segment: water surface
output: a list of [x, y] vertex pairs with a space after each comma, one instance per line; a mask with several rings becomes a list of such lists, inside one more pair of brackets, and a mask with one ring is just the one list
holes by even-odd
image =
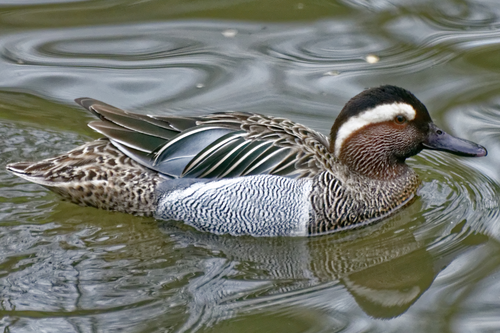
[[[0, 266], [0, 326], [4, 332], [254, 332], [258, 331], [291, 332], [469, 332], [500, 330], [500, 223], [499, 219], [500, 143], [500, 8], [495, 1], [320, 1], [302, 2], [236, 1], [30, 0], [16, 1], [4, 0], [0, 2]], [[74, 98], [88, 96], [139, 113], [196, 115], [216, 111], [239, 110], [287, 117], [326, 133], [347, 100], [367, 87], [393, 83], [411, 90], [426, 104], [435, 122], [451, 133], [487, 146], [490, 155], [480, 159], [460, 158], [437, 152], [426, 152], [409, 161], [424, 181], [417, 200], [409, 207], [381, 223], [360, 230], [311, 238], [263, 238], [216, 236], [196, 231], [186, 225], [85, 208], [61, 201], [57, 195], [5, 172], [4, 166], [10, 162], [51, 157], [100, 136], [84, 126], [93, 116], [75, 105]]]

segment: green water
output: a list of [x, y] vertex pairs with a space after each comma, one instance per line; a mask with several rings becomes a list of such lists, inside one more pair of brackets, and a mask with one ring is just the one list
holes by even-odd
[[[0, 0], [0, 237], [0, 328], [5, 332], [489, 332], [500, 331], [500, 219], [499, 215], [500, 141], [500, 6], [497, 1], [413, 1], [407, 0], [269, 1], [51, 0]], [[427, 106], [435, 122], [452, 134], [486, 145], [490, 155], [480, 159], [459, 158], [442, 153], [427, 152], [409, 161], [424, 181], [418, 198], [412, 205], [384, 222], [358, 231], [310, 238], [262, 238], [219, 236], [198, 232], [181, 224], [80, 207], [61, 201], [57, 195], [5, 172], [7, 162], [46, 159], [100, 136], [84, 125], [94, 118], [72, 101], [85, 95], [136, 112], [152, 114], [200, 114], [219, 111], [240, 110], [287, 117], [326, 133], [345, 102], [366, 87], [392, 83], [413, 91]]]

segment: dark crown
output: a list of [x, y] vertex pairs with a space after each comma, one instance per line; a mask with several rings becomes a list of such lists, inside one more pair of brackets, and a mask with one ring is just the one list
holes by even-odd
[[416, 98], [412, 93], [405, 89], [390, 85], [383, 85], [383, 86], [367, 89], [350, 99], [346, 104], [336, 119], [331, 129], [330, 135], [331, 143], [330, 141], [331, 147], [334, 147], [337, 132], [341, 125], [350, 118], [366, 110], [372, 109], [380, 105], [398, 103], [405, 103], [411, 105], [416, 111], [417, 115], [415, 121], [431, 122], [430, 116], [425, 105]]

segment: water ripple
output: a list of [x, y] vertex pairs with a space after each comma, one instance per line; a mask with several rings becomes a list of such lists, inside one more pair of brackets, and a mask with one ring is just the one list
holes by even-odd
[[[182, 100], [184, 107], [192, 106], [200, 112], [208, 112], [207, 105], [213, 105], [212, 111], [234, 108], [236, 99], [247, 108], [258, 108], [270, 100], [278, 100], [287, 107], [308, 106], [299, 96], [304, 93], [323, 92], [337, 96], [338, 92], [332, 91], [333, 83], [350, 77], [363, 75], [378, 76], [377, 82], [388, 75], [416, 73], [449, 61], [465, 50], [498, 43], [500, 36], [496, 30], [474, 31], [437, 31], [436, 27], [423, 20], [403, 16], [388, 21], [370, 33], [371, 26], [367, 24], [353, 29], [353, 21], [323, 21], [307, 27], [299, 25], [247, 24], [232, 22], [178, 22], [52, 30], [43, 30], [7, 35], [0, 40], [0, 68], [5, 75], [0, 78], [0, 86], [28, 90], [55, 99], [68, 101], [85, 93], [97, 98], [105, 96], [108, 103], [139, 105], [144, 104], [159, 105], [167, 101], [176, 108], [175, 103]], [[319, 97], [316, 105], [319, 109], [330, 110], [331, 99]], [[359, 91], [359, 87], [352, 87], [346, 94], [350, 97]], [[260, 99], [248, 95], [248, 91], [260, 92]]]
[[[395, 14], [392, 1], [350, 1], [351, 5], [388, 12], [371, 20], [352, 19], [320, 21], [313, 24], [280, 24], [186, 21], [43, 30], [4, 34], [0, 40], [0, 88], [45, 96], [29, 105], [15, 105], [32, 98], [20, 93], [5, 102], [7, 93], [2, 93], [0, 132], [2, 160], [0, 206], [0, 289], [5, 299], [0, 312], [22, 325], [33, 324], [32, 313], [45, 317], [35, 322], [48, 326], [47, 317], [56, 321], [57, 328], [102, 327], [128, 331], [231, 329], [233, 324], [255, 325], [255, 318], [299, 326], [304, 321], [315, 331], [341, 330], [345, 332], [422, 330], [421, 316], [430, 312], [441, 318], [460, 289], [474, 287], [479, 268], [493, 270], [495, 240], [500, 240], [498, 197], [500, 142], [499, 102], [494, 98], [481, 112], [462, 105], [469, 98], [474, 104], [484, 94], [499, 95], [497, 73], [488, 72], [496, 66], [480, 66], [481, 59], [457, 58], [463, 54], [491, 53], [500, 42], [496, 5], [490, 13], [480, 6], [449, 8], [449, 2], [438, 9], [425, 10], [430, 1], [419, 2], [400, 1], [406, 10]], [[381, 223], [360, 230], [321, 237], [263, 239], [226, 237], [200, 233], [180, 224], [165, 223], [61, 203], [56, 196], [9, 174], [2, 168], [7, 161], [48, 157], [82, 143], [85, 113], [52, 103], [35, 107], [46, 98], [63, 101], [68, 105], [76, 97], [87, 95], [121, 107], [147, 106], [155, 112], [208, 112], [232, 109], [278, 113], [326, 132], [343, 103], [366, 86], [399, 80], [409, 86], [418, 74], [430, 85], [415, 86], [437, 111], [448, 111], [443, 120], [456, 134], [486, 145], [491, 155], [484, 159], [466, 160], [431, 151], [410, 161], [424, 181], [416, 202]], [[475, 68], [464, 76], [463, 63]], [[394, 318], [391, 322], [372, 318]], [[477, 316], [488, 315], [485, 308]], [[428, 16], [434, 10], [439, 17]]]
[[483, 29], [488, 26], [492, 28], [499, 23], [499, 16], [500, 12], [496, 6], [492, 6], [493, 2], [488, 4], [488, 1], [479, 2], [467, 1], [458, 1], [458, 3], [443, 2], [434, 8], [433, 9], [428, 17], [430, 22], [432, 22], [438, 26], [450, 29], [464, 30], [477, 29], [475, 28]]
[[446, 248], [456, 246], [472, 234], [487, 234], [488, 225], [495, 224], [499, 220], [500, 212], [498, 205], [498, 193], [500, 193], [500, 186], [493, 180], [483, 174], [455, 161], [442, 153], [427, 153], [423, 155], [426, 163], [418, 166], [424, 176], [425, 186], [418, 192], [424, 202], [423, 215], [427, 221], [423, 227], [418, 229], [419, 237], [424, 237], [426, 233], [432, 238], [439, 234], [443, 236], [434, 240], [435, 244], [430, 247], [438, 246], [442, 242]]

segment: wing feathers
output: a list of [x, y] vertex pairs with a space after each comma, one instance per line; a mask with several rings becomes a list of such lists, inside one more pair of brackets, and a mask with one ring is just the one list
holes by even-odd
[[234, 131], [231, 129], [214, 127], [212, 126], [199, 126], [183, 132], [166, 144], [155, 154], [156, 156], [152, 164], [154, 167], [162, 172], [171, 172], [169, 168], [171, 167], [172, 163], [178, 163], [178, 161], [172, 162], [180, 157], [184, 158], [185, 162], [184, 167], [176, 174], [180, 175], [183, 171], [186, 165], [201, 151], [208, 145], [227, 134]]
[[145, 152], [150, 153], [154, 151], [159, 147], [164, 145], [168, 141], [164, 139], [128, 129], [109, 122], [94, 121], [89, 123], [89, 127], [111, 139], [131, 148]]
[[273, 174], [290, 177], [301, 177], [313, 175], [326, 166], [322, 156], [316, 155], [328, 149], [328, 138], [305, 127], [283, 118], [276, 118], [241, 112], [217, 113], [199, 117], [163, 116], [153, 116], [130, 113], [90, 98], [80, 98], [75, 101], [97, 115], [100, 120], [89, 123], [90, 127], [109, 138], [116, 147], [126, 155], [145, 166], [169, 177], [202, 178], [223, 178], [259, 174]]
[[208, 146], [192, 159], [183, 172], [182, 177], [201, 177], [202, 174], [205, 174], [220, 162], [230, 166], [236, 155], [236, 153], [246, 145], [250, 143], [243, 138], [243, 132], [237, 132], [225, 135]]

